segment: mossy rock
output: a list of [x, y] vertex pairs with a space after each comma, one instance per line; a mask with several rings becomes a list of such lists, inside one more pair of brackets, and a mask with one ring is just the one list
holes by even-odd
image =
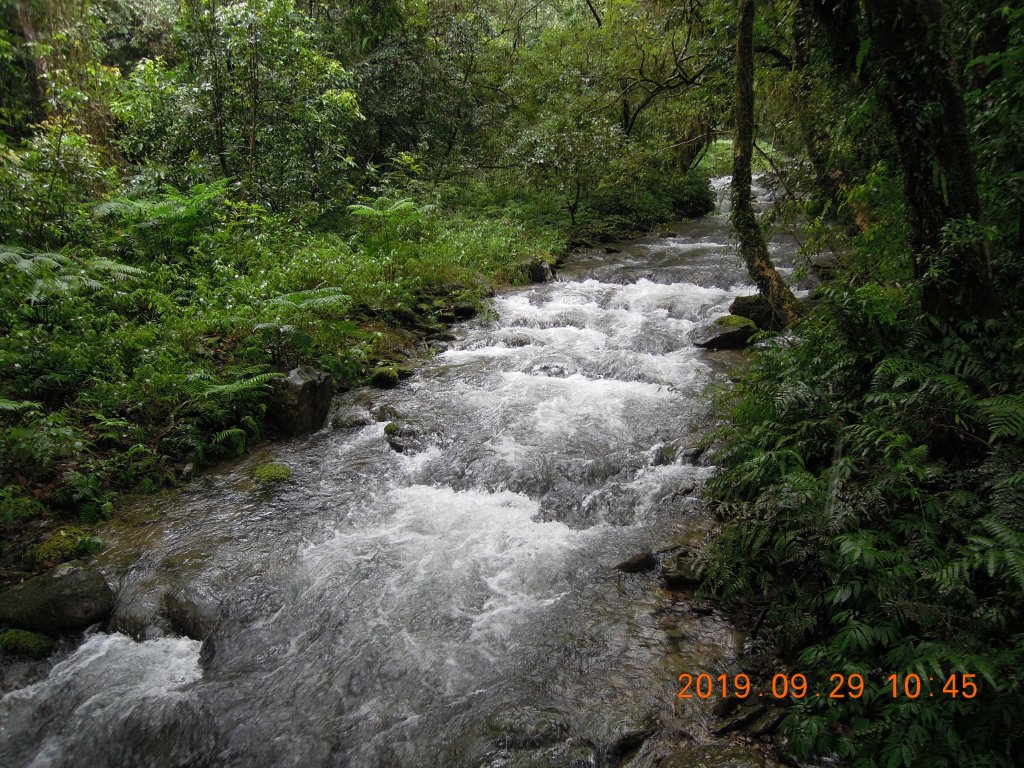
[[395, 388], [399, 382], [412, 376], [412, 372], [410, 369], [398, 366], [379, 366], [370, 373], [370, 384], [375, 387], [381, 389], [388, 389]]
[[44, 541], [28, 550], [27, 555], [30, 560], [37, 564], [49, 563], [56, 564], [83, 557], [99, 549], [102, 545], [97, 539], [81, 528], [73, 526], [64, 526], [48, 536]]
[[391, 366], [387, 367], [383, 366], [375, 369], [370, 373], [370, 384], [375, 387], [381, 389], [390, 389], [398, 386], [400, 379], [396, 368]]
[[114, 595], [102, 574], [94, 567], [81, 561], [72, 561], [57, 566], [49, 571], [0, 592], [0, 624], [7, 624], [14, 628], [43, 632], [55, 632], [83, 628], [106, 618], [113, 607]]
[[257, 466], [253, 471], [253, 477], [262, 484], [273, 484], [285, 482], [291, 479], [293, 474], [291, 469], [287, 465], [276, 463], [267, 463]]
[[0, 650], [7, 654], [29, 657], [35, 659], [41, 659], [47, 657], [53, 650], [55, 644], [48, 636], [39, 633], [16, 629], [11, 629], [0, 634]]
[[718, 326], [731, 327], [743, 327], [756, 328], [754, 321], [749, 318], [731, 314], [726, 314], [715, 319], [714, 324]]

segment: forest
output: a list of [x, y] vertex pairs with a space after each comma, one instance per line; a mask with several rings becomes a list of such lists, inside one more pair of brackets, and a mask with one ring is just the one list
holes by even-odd
[[[276, 433], [267, 415], [274, 380], [302, 364], [330, 373], [337, 391], [398, 384], [417, 349], [456, 319], [487, 311], [488, 298], [583, 248], [602, 248], [716, 206], [708, 178], [730, 175], [736, 250], [768, 310], [730, 385], [712, 390], [717, 423], [705, 440], [718, 470], [702, 492], [719, 525], [701, 556], [702, 593], [755, 625], [754, 634], [792, 669], [825, 681], [835, 672], [871, 680], [861, 698], [794, 700], [782, 725], [792, 763], [831, 757], [856, 767], [1017, 766], [1024, 744], [1024, 115], [1024, 7], [1000, 0], [0, 0], [0, 583], [8, 584], [99, 549], [94, 527], [115, 516], [121, 499], [183, 484], [201, 468], [245, 454]], [[893, 673], [941, 679], [972, 674], [981, 692], [926, 702], [886, 692]], [[816, 271], [822, 283], [798, 299], [773, 268], [764, 238], [794, 232], [800, 245], [798, 277]], [[749, 204], [752, 172], [772, 186], [774, 205], [760, 214]]]

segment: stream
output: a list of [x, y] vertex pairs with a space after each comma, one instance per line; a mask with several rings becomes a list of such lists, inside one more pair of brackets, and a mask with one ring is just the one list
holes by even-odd
[[[308, 438], [267, 445], [237, 464], [148, 502], [101, 536], [108, 545], [98, 562], [120, 595], [109, 633], [93, 632], [41, 680], [0, 699], [0, 752], [4, 766], [300, 766], [409, 767], [628, 766], [655, 732], [696, 744], [717, 744], [709, 701], [676, 699], [678, 674], [733, 670], [740, 637], [719, 613], [664, 588], [657, 573], [622, 574], [613, 566], [638, 553], [701, 543], [713, 525], [697, 497], [710, 472], [694, 451], [710, 422], [707, 385], [724, 382], [737, 355], [702, 351], [689, 343], [689, 333], [727, 311], [732, 298], [753, 292], [730, 239], [725, 203], [728, 179], [718, 179], [719, 212], [671, 227], [672, 237], [653, 236], [571, 256], [555, 281], [506, 291], [492, 300], [488, 313], [452, 329], [457, 338], [394, 391], [360, 389], [336, 397], [334, 422]], [[290, 466], [293, 480], [268, 488], [252, 480], [252, 468], [269, 460]], [[780, 236], [770, 246], [783, 274], [790, 272], [796, 243]]]

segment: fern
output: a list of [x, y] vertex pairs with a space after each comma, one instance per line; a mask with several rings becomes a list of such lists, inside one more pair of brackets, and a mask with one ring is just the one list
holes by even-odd
[[987, 419], [991, 442], [1002, 440], [1024, 442], [1024, 395], [999, 395], [982, 400], [978, 404], [980, 409]]
[[6, 398], [0, 397], [0, 413], [16, 413], [40, 410], [42, 404], [32, 401], [14, 401]]

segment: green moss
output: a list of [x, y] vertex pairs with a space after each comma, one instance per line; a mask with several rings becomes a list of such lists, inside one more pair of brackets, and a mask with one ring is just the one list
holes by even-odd
[[398, 369], [393, 366], [382, 366], [373, 370], [370, 375], [370, 383], [375, 387], [382, 389], [388, 389], [396, 387], [399, 383], [400, 377]]
[[24, 656], [37, 659], [44, 658], [50, 654], [54, 646], [53, 641], [45, 635], [38, 633], [15, 629], [11, 629], [0, 634], [0, 650], [8, 654]]
[[715, 319], [714, 324], [720, 326], [733, 327], [737, 328], [746, 327], [756, 328], [756, 324], [751, 319], [736, 315], [728, 314], [719, 317]]
[[41, 565], [45, 563], [59, 563], [85, 556], [94, 552], [102, 545], [97, 539], [81, 528], [73, 526], [63, 526], [50, 535], [41, 543], [29, 549], [26, 556], [37, 565]]
[[265, 484], [273, 484], [287, 481], [292, 478], [292, 471], [288, 466], [277, 463], [266, 463], [258, 466], [254, 469], [253, 474], [254, 478], [258, 481]]

